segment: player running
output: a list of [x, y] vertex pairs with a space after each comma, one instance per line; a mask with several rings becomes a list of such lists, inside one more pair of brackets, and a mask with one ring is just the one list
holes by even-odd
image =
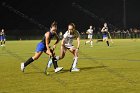
[[1, 46], [5, 46], [5, 43], [6, 41], [4, 29], [2, 29], [0, 33]]
[[101, 31], [103, 35], [103, 41], [106, 41], [107, 45], [110, 46], [109, 43], [108, 38], [108, 34], [110, 34], [108, 31], [107, 23], [104, 23], [104, 26], [101, 30]]
[[[68, 26], [68, 29], [63, 36], [63, 38], [61, 44], [61, 55], [56, 57], [57, 60], [59, 60], [63, 59], [65, 55], [67, 50], [68, 50], [74, 55], [72, 67], [71, 66], [70, 72], [73, 71], [77, 71], [81, 70], [76, 67], [78, 60], [78, 51], [80, 44], [80, 36], [79, 32], [75, 29], [75, 27], [74, 23], [70, 23]], [[77, 40], [77, 47], [74, 47], [72, 43], [73, 43], [73, 39], [76, 38]], [[51, 66], [52, 62], [53, 61], [49, 61], [48, 66], [49, 68]]]
[[44, 36], [41, 42], [39, 43], [38, 44], [36, 50], [35, 55], [27, 60], [25, 63], [21, 63], [21, 71], [25, 72], [24, 71], [25, 67], [27, 66], [35, 60], [36, 60], [40, 57], [43, 52], [47, 54], [52, 57], [52, 61], [54, 66], [55, 72], [57, 72], [63, 69], [63, 67], [58, 67], [57, 62], [55, 58], [55, 52], [54, 54], [49, 45], [53, 37], [56, 37], [57, 40], [56, 41], [54, 45], [53, 44], [53, 49], [57, 48], [56, 47], [56, 45], [59, 41], [59, 38], [56, 32], [57, 30], [57, 23], [55, 22], [54, 21], [51, 25], [50, 31], [47, 31]]
[[89, 40], [85, 42], [85, 46], [87, 43], [90, 43], [91, 47], [93, 47], [93, 27], [91, 25], [90, 27], [87, 31], [86, 33], [88, 34], [88, 38]]

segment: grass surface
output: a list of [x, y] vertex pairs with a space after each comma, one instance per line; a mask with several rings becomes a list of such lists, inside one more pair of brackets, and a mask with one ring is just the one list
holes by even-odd
[[[78, 66], [80, 68], [80, 72], [69, 72], [69, 70], [71, 66], [73, 58], [73, 55], [68, 52], [70, 51], [67, 51], [67, 53], [64, 59], [58, 62], [59, 66], [63, 66], [64, 68], [62, 72], [58, 73], [54, 73], [53, 68], [49, 69], [50, 73], [48, 76], [43, 73], [48, 59], [48, 56], [44, 53], [38, 60], [31, 64], [26, 68], [24, 73], [23, 74], [20, 70], [20, 63], [25, 61], [30, 57], [34, 55], [34, 53], [36, 46], [39, 41], [7, 41], [6, 46], [4, 47], [0, 47], [0, 93], [139, 93], [140, 91], [140, 41], [139, 39], [135, 41], [134, 40], [126, 39], [116, 39], [112, 45], [111, 43], [111, 47], [107, 47], [106, 43], [104, 42], [95, 43], [95, 40], [94, 43], [94, 47], [90, 47], [88, 44], [84, 45], [85, 40], [81, 40], [81, 46], [79, 51], [79, 55]], [[60, 43], [59, 43], [56, 49], [56, 55], [60, 55]]]

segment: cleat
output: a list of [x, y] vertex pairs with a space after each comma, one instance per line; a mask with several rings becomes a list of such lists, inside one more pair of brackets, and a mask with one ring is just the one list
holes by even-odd
[[25, 66], [24, 68], [24, 63], [21, 63], [21, 71], [24, 72]]
[[77, 72], [81, 70], [77, 68], [72, 68], [70, 72]]
[[62, 67], [58, 67], [55, 69], [55, 73], [56, 73], [62, 70], [64, 68]]

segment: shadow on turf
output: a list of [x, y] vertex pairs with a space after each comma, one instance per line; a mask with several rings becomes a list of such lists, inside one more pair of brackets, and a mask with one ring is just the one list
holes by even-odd
[[[95, 67], [87, 67], [79, 68], [81, 72], [82, 71], [93, 69], [104, 68], [108, 66], [97, 66]], [[58, 73], [65, 73], [70, 72], [70, 69], [64, 69], [60, 72]], [[39, 71], [41, 72], [26, 72], [23, 74], [32, 74], [41, 73], [45, 73], [43, 72]], [[53, 71], [49, 71], [52, 73], [53, 73]]]
[[93, 69], [104, 68], [108, 66], [97, 66], [95, 67], [88, 67], [80, 68], [80, 70], [88, 70]]
[[[108, 66], [97, 66], [95, 67], [87, 67], [79, 68], [81, 72], [82, 71], [93, 69], [104, 68]], [[68, 69], [65, 70], [64, 68], [61, 72], [62, 73], [70, 72], [70, 70]]]

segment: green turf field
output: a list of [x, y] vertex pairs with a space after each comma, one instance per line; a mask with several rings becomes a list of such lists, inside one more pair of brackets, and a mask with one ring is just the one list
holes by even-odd
[[[79, 52], [79, 60], [78, 67], [81, 69], [80, 72], [69, 72], [72, 63], [73, 57], [68, 51], [64, 59], [58, 62], [59, 66], [63, 66], [64, 68], [62, 72], [58, 73], [54, 73], [53, 68], [49, 69], [50, 73], [49, 77], [43, 73], [48, 59], [48, 55], [44, 54], [36, 61], [30, 65], [26, 68], [24, 73], [20, 71], [20, 63], [27, 60], [30, 57], [34, 55], [34, 53], [37, 43], [41, 41], [7, 41], [6, 46], [4, 47], [0, 47], [0, 93], [140, 93], [140, 40], [135, 40], [125, 39], [120, 40], [116, 39], [118, 40], [114, 40], [114, 43], [110, 45], [112, 46], [108, 48], [105, 42], [94, 43], [94, 47], [90, 47], [88, 44], [84, 45], [85, 40], [81, 40], [81, 46]], [[56, 50], [56, 54], [59, 55], [60, 51], [60, 43], [59, 43]]]

